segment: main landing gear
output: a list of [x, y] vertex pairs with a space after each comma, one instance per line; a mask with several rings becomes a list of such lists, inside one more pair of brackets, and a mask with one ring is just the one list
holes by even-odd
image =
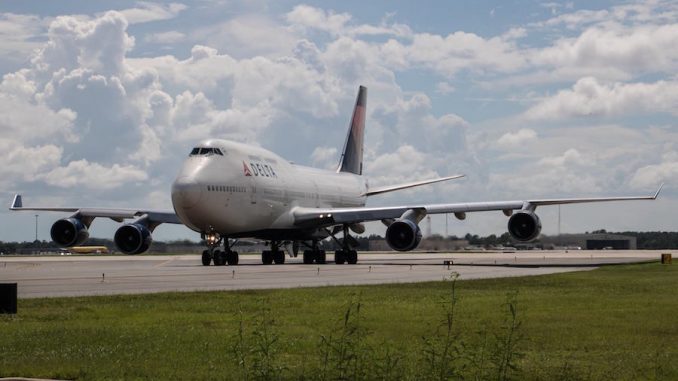
[[358, 245], [357, 241], [349, 235], [349, 229], [348, 225], [343, 225], [343, 238], [340, 242], [333, 234], [332, 237], [342, 248], [341, 250], [336, 250], [335, 253], [334, 260], [335, 264], [342, 264], [346, 263], [351, 264], [357, 264], [358, 259], [357, 251], [352, 248]]
[[[209, 233], [204, 236], [207, 243], [208, 249], [203, 251], [202, 256], [202, 262], [203, 266], [209, 266], [212, 261], [215, 266], [222, 266], [227, 264], [231, 266], [237, 265], [239, 261], [239, 257], [238, 252], [231, 250], [231, 246], [227, 240], [215, 233]], [[224, 242], [224, 252], [218, 249], [222, 241]]]
[[262, 253], [262, 264], [269, 265], [273, 263], [278, 264], [285, 264], [285, 255], [284, 251], [279, 249], [279, 242], [275, 241], [271, 243], [271, 250], [264, 250]]
[[319, 248], [318, 241], [315, 239], [310, 247], [310, 250], [304, 250], [303, 255], [303, 264], [313, 264], [314, 262], [318, 264], [326, 264], [326, 251]]
[[335, 264], [342, 264], [346, 263], [351, 264], [356, 264], [358, 260], [357, 251], [353, 250], [342, 249], [335, 251]]

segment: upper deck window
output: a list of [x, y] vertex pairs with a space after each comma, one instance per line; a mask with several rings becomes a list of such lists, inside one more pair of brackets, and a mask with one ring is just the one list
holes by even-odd
[[214, 154], [223, 156], [223, 152], [218, 148], [194, 147], [191, 152], [189, 156], [205, 156], [214, 155]]

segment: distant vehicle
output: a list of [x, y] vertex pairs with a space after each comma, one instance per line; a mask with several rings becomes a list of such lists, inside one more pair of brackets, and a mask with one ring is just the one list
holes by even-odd
[[75, 247], [71, 247], [68, 249], [71, 253], [80, 254], [106, 254], [110, 252], [106, 246], [73, 246]]
[[[336, 172], [297, 165], [259, 146], [218, 139], [208, 139], [199, 143], [191, 150], [171, 188], [173, 210], [66, 207], [23, 207], [21, 195], [16, 195], [10, 209], [20, 211], [57, 211], [73, 213], [68, 217], [56, 221], [51, 228], [52, 240], [65, 248], [85, 243], [89, 235], [88, 229], [95, 218], [109, 218], [118, 222], [128, 219], [132, 221], [121, 226], [114, 235], [114, 240], [121, 252], [128, 254], [138, 254], [149, 250], [153, 230], [162, 223], [182, 224], [199, 233], [208, 245], [202, 256], [202, 265], [238, 265], [238, 253], [232, 249], [234, 239], [253, 238], [267, 242], [272, 249], [262, 251], [263, 264], [281, 264], [285, 262], [284, 247], [292, 257], [301, 244], [307, 248], [303, 253], [304, 264], [325, 263], [326, 255], [319, 245], [320, 240], [331, 237], [342, 247], [334, 253], [335, 264], [356, 264], [358, 242], [348, 231], [361, 235], [365, 230], [364, 222], [381, 221], [386, 225], [385, 240], [393, 250], [408, 251], [415, 249], [421, 241], [420, 221], [430, 214], [453, 214], [458, 220], [464, 220], [468, 212], [501, 211], [508, 219], [508, 233], [519, 242], [533, 241], [540, 234], [541, 222], [535, 211], [539, 206], [625, 200], [654, 200], [660, 191], [648, 196], [588, 198], [529, 199], [507, 201], [470, 202], [439, 204], [414, 203], [404, 205], [367, 207], [367, 198], [385, 193], [460, 178], [462, 174], [387, 186], [372, 187], [363, 175], [363, 141], [365, 125], [367, 88], [360, 86], [344, 147]], [[524, 179], [525, 188], [529, 190], [529, 179]], [[290, 142], [297, 146], [303, 142]]]

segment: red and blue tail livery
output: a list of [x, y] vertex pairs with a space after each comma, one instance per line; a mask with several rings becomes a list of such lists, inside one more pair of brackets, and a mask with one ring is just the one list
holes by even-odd
[[367, 88], [360, 85], [352, 118], [351, 123], [342, 154], [338, 172], [347, 172], [359, 175], [362, 175], [363, 149], [363, 145], [365, 125], [366, 109]]

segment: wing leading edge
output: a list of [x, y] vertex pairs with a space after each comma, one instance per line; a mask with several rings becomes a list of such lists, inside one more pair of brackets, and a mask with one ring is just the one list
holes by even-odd
[[529, 200], [503, 201], [418, 205], [386, 207], [331, 208], [314, 208], [298, 207], [293, 212], [295, 225], [302, 227], [319, 227], [340, 224], [349, 224], [370, 221], [386, 220], [399, 218], [408, 211], [413, 210], [427, 214], [438, 214], [453, 213], [463, 220], [466, 212], [502, 211], [508, 216], [515, 210], [526, 210], [533, 211], [539, 206], [600, 202], [646, 200], [655, 200], [663, 187], [663, 183], [653, 195], [642, 196], [587, 198], [541, 199]]
[[82, 208], [72, 207], [24, 207], [23, 204], [22, 196], [17, 194], [14, 198], [12, 205], [9, 209], [15, 211], [39, 211], [62, 212], [68, 212], [73, 213], [79, 217], [93, 219], [98, 217], [109, 218], [118, 222], [122, 222], [125, 219], [139, 218], [146, 217], [150, 223], [158, 224], [162, 223], [183, 224], [173, 211], [151, 210], [144, 209], [92, 208], [86, 207]]

